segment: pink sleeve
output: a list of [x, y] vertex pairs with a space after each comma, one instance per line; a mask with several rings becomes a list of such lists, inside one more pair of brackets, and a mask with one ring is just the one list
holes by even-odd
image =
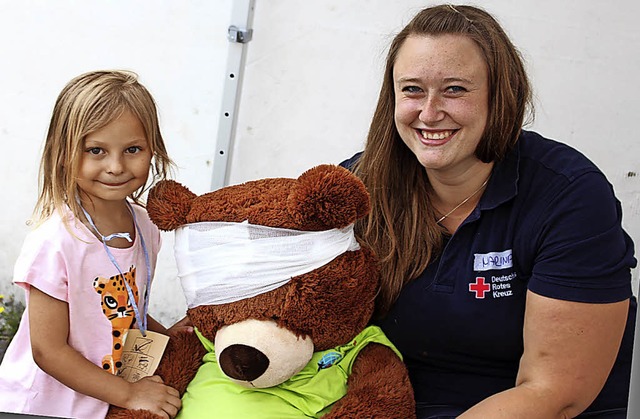
[[29, 235], [25, 241], [14, 268], [13, 282], [27, 290], [29, 286], [33, 286], [52, 297], [62, 301], [68, 302], [68, 279], [66, 264], [64, 256], [58, 247], [49, 241], [45, 240], [41, 240], [35, 235]]

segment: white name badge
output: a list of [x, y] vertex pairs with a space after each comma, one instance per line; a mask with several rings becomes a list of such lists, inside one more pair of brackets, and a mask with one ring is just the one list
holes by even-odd
[[474, 272], [482, 271], [506, 269], [511, 268], [513, 265], [512, 248], [501, 252], [493, 252], [482, 254], [474, 254]]
[[125, 335], [121, 361], [122, 365], [117, 375], [130, 382], [135, 382], [145, 377], [153, 375], [159, 364], [169, 339], [168, 336], [150, 331], [147, 331], [145, 336], [137, 329], [129, 329]]

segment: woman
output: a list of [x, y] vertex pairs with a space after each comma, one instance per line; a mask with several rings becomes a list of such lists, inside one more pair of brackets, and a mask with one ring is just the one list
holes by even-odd
[[383, 284], [379, 296], [379, 323], [405, 357], [415, 391], [419, 418], [552, 418], [591, 417], [625, 418], [626, 414], [636, 302], [632, 294], [630, 269], [635, 265], [632, 242], [621, 226], [621, 208], [606, 177], [587, 159], [573, 148], [520, 129], [531, 106], [531, 91], [520, 55], [494, 18], [477, 7], [444, 5], [423, 9], [391, 42], [382, 88], [364, 152], [343, 163], [361, 177], [371, 193], [372, 205], [370, 217], [356, 227], [360, 238], [376, 250], [380, 258]]

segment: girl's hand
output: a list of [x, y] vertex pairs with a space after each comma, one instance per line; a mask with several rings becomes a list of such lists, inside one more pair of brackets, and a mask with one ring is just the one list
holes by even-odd
[[143, 378], [136, 382], [131, 384], [131, 395], [126, 407], [128, 409], [142, 409], [150, 411], [157, 415], [167, 419], [171, 419], [175, 417], [181, 406], [180, 396], [177, 390], [171, 387], [164, 385], [162, 379], [158, 376], [152, 376]]
[[181, 402], [178, 391], [164, 384], [159, 376], [147, 377], [135, 383], [129, 383], [122, 378], [111, 374], [88, 360], [68, 344], [69, 330], [69, 312], [67, 303], [52, 297], [33, 286], [29, 288], [29, 323], [33, 357], [37, 365], [45, 372], [73, 390], [123, 408], [148, 410], [165, 419], [174, 418], [181, 406]]

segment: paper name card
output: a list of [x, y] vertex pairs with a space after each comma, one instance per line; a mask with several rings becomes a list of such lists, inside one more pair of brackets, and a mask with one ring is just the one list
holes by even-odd
[[143, 378], [154, 374], [159, 364], [169, 339], [168, 336], [158, 333], [147, 331], [145, 336], [137, 329], [129, 329], [125, 336], [121, 362], [122, 360], [122, 366], [117, 374], [130, 382], [135, 382]]

